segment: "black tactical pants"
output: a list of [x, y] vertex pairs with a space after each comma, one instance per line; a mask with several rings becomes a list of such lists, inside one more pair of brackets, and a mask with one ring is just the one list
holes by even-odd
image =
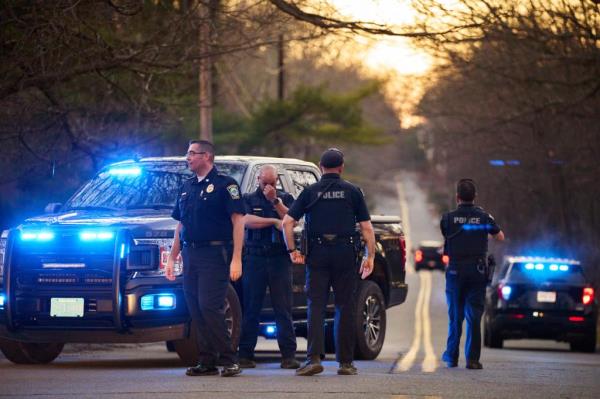
[[224, 246], [209, 246], [198, 248], [184, 247], [182, 254], [184, 263], [184, 291], [187, 305], [192, 321], [197, 326], [197, 336], [199, 361], [202, 365], [209, 366], [222, 365], [226, 366], [237, 362], [237, 360], [225, 322], [224, 302], [229, 282], [229, 267], [231, 256], [231, 249]]
[[242, 333], [239, 346], [239, 356], [242, 358], [253, 359], [259, 331], [260, 314], [265, 296], [267, 286], [269, 287], [271, 303], [275, 317], [277, 340], [283, 358], [294, 358], [296, 351], [296, 340], [292, 320], [292, 265], [288, 254], [284, 252], [280, 254], [268, 256], [248, 255], [244, 256], [243, 274], [242, 278], [244, 310], [242, 329]]
[[328, 301], [330, 287], [333, 287], [335, 308], [334, 335], [337, 361], [343, 363], [352, 362], [354, 356], [355, 338], [355, 325], [356, 293], [358, 285], [358, 277], [354, 247], [349, 243], [345, 244], [325, 245], [313, 244], [307, 262], [306, 282], [308, 313], [308, 347], [307, 354], [308, 358], [320, 356], [324, 351], [324, 312]]
[[481, 349], [481, 319], [484, 309], [486, 278], [484, 274], [477, 270], [477, 264], [466, 264], [464, 265], [450, 265], [446, 272], [446, 295], [448, 307], [449, 323], [447, 346], [442, 358], [443, 361], [457, 363], [459, 356], [459, 348], [463, 322], [466, 316], [466, 330], [465, 355], [467, 360], [479, 361]]

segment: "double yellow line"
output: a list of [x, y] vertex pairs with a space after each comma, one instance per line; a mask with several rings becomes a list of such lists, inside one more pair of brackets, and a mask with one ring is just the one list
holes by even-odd
[[[438, 363], [432, 344], [430, 306], [432, 286], [432, 275], [429, 271], [419, 272], [419, 289], [417, 301], [415, 309], [415, 320], [413, 341], [407, 353], [395, 365], [392, 371], [399, 372], [409, 371], [413, 366], [417, 358], [422, 340], [425, 354], [421, 367], [423, 372], [432, 372], [436, 370]], [[397, 180], [397, 191], [400, 204], [403, 227], [406, 239], [407, 256], [413, 252], [410, 239], [410, 222], [407, 203], [401, 181]]]

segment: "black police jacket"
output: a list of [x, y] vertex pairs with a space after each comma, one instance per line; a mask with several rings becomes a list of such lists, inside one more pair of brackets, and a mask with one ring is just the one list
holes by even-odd
[[459, 205], [456, 209], [443, 215], [440, 223], [440, 227], [442, 234], [445, 238], [444, 251], [450, 258], [450, 262], [454, 263], [462, 261], [469, 261], [475, 258], [485, 257], [488, 247], [488, 234], [496, 235], [500, 230], [493, 217], [481, 208], [471, 203], [464, 203]]
[[[243, 197], [246, 213], [265, 218], [280, 218], [274, 206], [264, 195], [259, 186], [255, 192], [244, 194]], [[278, 230], [275, 227], [271, 226], [260, 229], [252, 229], [246, 228], [245, 233], [245, 245], [249, 246], [258, 245], [272, 245], [270, 244], [284, 245], [282, 232]], [[290, 194], [277, 189], [277, 197], [282, 201], [285, 206], [289, 208], [295, 200]]]

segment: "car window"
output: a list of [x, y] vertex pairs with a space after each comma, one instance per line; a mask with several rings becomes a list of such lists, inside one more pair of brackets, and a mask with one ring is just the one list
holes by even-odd
[[295, 190], [297, 195], [302, 191], [308, 186], [317, 182], [317, 176], [312, 172], [305, 170], [300, 170], [288, 169], [289, 175], [294, 185]]
[[586, 282], [581, 266], [577, 265], [563, 265], [559, 263], [555, 264], [537, 263], [514, 263], [511, 268], [509, 275], [510, 282], [528, 283], [552, 282], [574, 284], [583, 284]]

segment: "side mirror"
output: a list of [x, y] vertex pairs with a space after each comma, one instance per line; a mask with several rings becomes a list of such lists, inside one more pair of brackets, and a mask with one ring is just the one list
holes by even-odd
[[62, 203], [50, 203], [44, 208], [44, 212], [46, 213], [53, 214], [58, 212], [62, 206]]

